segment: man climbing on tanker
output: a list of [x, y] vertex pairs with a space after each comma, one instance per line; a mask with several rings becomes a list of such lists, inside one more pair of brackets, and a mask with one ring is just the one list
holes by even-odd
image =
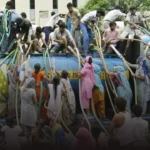
[[71, 22], [71, 33], [75, 41], [78, 48], [81, 49], [81, 42], [80, 27], [80, 23], [81, 15], [78, 9], [74, 8], [72, 3], [68, 3], [67, 6], [68, 10], [68, 14], [66, 16], [66, 25], [68, 21], [68, 18], [70, 18]]
[[126, 47], [125, 49], [124, 56], [126, 56], [128, 52], [128, 50], [130, 46], [132, 41], [133, 41], [134, 37], [139, 35], [141, 34], [140, 30], [137, 29], [137, 25], [138, 25], [146, 27], [145, 22], [143, 21], [145, 21], [141, 13], [136, 11], [136, 8], [134, 7], [130, 7], [130, 11], [127, 15], [126, 18], [125, 22], [126, 20], [126, 26], [124, 32], [121, 34], [121, 38], [129, 38], [129, 41], [128, 39]]
[[88, 13], [84, 15], [82, 19], [81, 20], [80, 24], [80, 28], [82, 32], [83, 36], [83, 46], [84, 54], [86, 55], [88, 52], [90, 43], [92, 42], [93, 38], [93, 36], [91, 28], [92, 28], [96, 25], [94, 24], [98, 25], [99, 19], [101, 17], [105, 16], [105, 11], [102, 9], [97, 9], [99, 10], [95, 10]]
[[106, 15], [103, 20], [103, 28], [104, 30], [109, 29], [110, 22], [115, 22], [118, 18], [123, 17], [127, 16], [126, 15], [126, 14], [122, 12], [119, 6], [116, 6], [114, 10], [109, 11]]

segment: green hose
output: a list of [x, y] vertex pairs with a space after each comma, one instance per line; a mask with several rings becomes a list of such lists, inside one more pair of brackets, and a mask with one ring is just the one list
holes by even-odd
[[[11, 12], [9, 10], [5, 10], [2, 17], [2, 22], [1, 20], [2, 24], [2, 28], [3, 32], [2, 38], [0, 42], [0, 46], [3, 42], [5, 37], [5, 34], [8, 38], [10, 36], [11, 30]], [[9, 25], [7, 25], [7, 22], [9, 22]], [[7, 31], [6, 29], [7, 27]]]
[[18, 108], [18, 96], [19, 86], [19, 82], [17, 82], [16, 91], [15, 105], [16, 115], [17, 125], [19, 125], [19, 121]]
[[15, 63], [16, 59], [15, 58], [17, 57], [18, 49], [17, 50], [16, 48], [15, 53], [12, 60], [8, 66], [8, 68]]
[[43, 92], [43, 84], [44, 83], [40, 82], [40, 97], [38, 109], [38, 117], [40, 120], [40, 114], [42, 102]]

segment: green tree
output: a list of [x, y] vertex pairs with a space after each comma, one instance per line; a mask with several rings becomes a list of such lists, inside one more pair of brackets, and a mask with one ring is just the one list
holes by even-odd
[[[114, 9], [116, 1], [117, 0], [89, 0], [84, 8], [81, 8], [81, 14], [84, 14], [92, 10], [99, 9], [97, 8], [102, 8], [108, 11], [108, 10], [113, 9]], [[150, 0], [141, 0], [143, 1], [139, 0], [119, 0], [119, 5], [122, 9], [123, 10], [126, 12], [128, 12], [129, 7], [131, 6], [135, 6], [139, 11], [143, 11], [148, 10], [150, 9]]]

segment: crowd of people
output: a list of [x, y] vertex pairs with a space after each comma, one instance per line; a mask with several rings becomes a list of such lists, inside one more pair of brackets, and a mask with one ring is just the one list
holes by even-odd
[[[116, 149], [121, 150], [146, 149], [150, 149], [150, 143], [149, 126], [147, 121], [143, 120], [141, 116], [146, 113], [147, 107], [147, 103], [150, 99], [150, 90], [149, 86], [150, 82], [147, 63], [144, 57], [140, 56], [137, 60], [137, 64], [135, 65], [128, 63], [129, 66], [136, 68], [136, 73], [131, 75], [138, 80], [137, 81], [138, 106], [137, 104], [131, 110], [131, 103], [133, 98], [133, 94], [128, 80], [125, 74], [125, 69], [121, 66], [114, 66], [114, 72], [112, 72], [105, 70], [108, 75], [112, 78], [115, 86], [118, 97], [114, 100], [117, 113], [113, 117], [109, 129], [108, 128], [109, 137], [101, 132], [97, 140], [84, 124], [77, 132], [75, 137], [67, 133], [64, 128], [64, 124], [69, 127], [72, 125], [75, 120], [76, 110], [76, 99], [68, 76], [68, 72], [64, 69], [60, 74], [52, 67], [53, 78], [49, 79], [43, 70], [44, 70], [39, 63], [34, 65], [34, 71], [28, 66], [27, 74], [22, 77], [22, 73], [26, 71], [26, 63], [28, 62], [23, 63], [19, 72], [17, 66], [13, 65], [9, 67], [9, 72], [7, 73], [9, 90], [8, 93], [8, 113], [6, 119], [7, 125], [1, 128], [1, 132], [5, 134], [6, 143], [4, 149], [16, 149], [29, 148], [32, 146], [37, 149], [42, 148], [47, 145], [53, 149], [78, 150], [85, 149], [94, 150], [99, 149], [110, 150]], [[78, 9], [74, 8], [71, 3], [67, 3], [68, 12], [64, 23], [62, 20], [56, 21], [58, 17], [64, 17], [63, 13], [58, 15], [53, 12], [51, 14], [51, 18], [44, 28], [33, 26], [24, 12], [20, 15], [12, 10], [12, 2], [8, 1], [6, 4], [6, 10], [0, 13], [1, 23], [3, 23], [3, 16], [8, 10], [18, 16], [11, 22], [11, 34], [7, 37], [5, 35], [1, 45], [1, 51], [6, 53], [6, 49], [13, 39], [20, 40], [25, 46], [23, 51], [27, 51], [29, 45], [30, 53], [42, 52], [44, 47], [50, 49], [50, 53], [58, 53], [63, 50], [67, 53], [69, 52], [68, 45], [75, 48], [79, 48], [85, 55], [89, 53], [89, 48], [93, 42], [94, 36], [92, 31], [95, 26], [97, 26], [101, 17], [105, 16], [103, 20], [103, 38], [104, 44], [103, 48], [105, 53], [112, 53], [111, 44], [117, 47], [117, 42], [122, 38], [129, 37], [125, 52], [125, 56], [133, 39], [138, 33], [137, 25], [146, 26], [145, 21], [140, 13], [133, 7], [130, 8], [130, 11], [127, 15], [121, 12], [119, 6], [105, 15], [105, 11], [102, 9], [95, 10], [88, 13], [82, 17]], [[93, 60], [91, 56], [87, 56], [82, 69], [78, 74], [78, 78], [81, 79], [81, 98], [82, 106], [87, 116], [91, 116], [91, 102], [94, 101], [96, 112], [98, 116], [104, 118], [105, 116], [105, 89], [99, 76], [101, 71], [100, 66], [93, 64]], [[124, 31], [120, 36], [120, 33], [115, 22], [120, 16], [126, 17], [125, 21], [127, 24]], [[14, 118], [17, 116], [15, 106], [15, 102], [17, 95], [20, 99], [19, 110], [19, 120], [20, 126], [14, 124]], [[44, 134], [43, 129], [48, 126], [50, 139]], [[71, 30], [66, 28], [67, 23], [70, 18], [71, 24]], [[19, 94], [16, 92], [18, 83], [19, 83]], [[47, 98], [47, 103], [42, 101]], [[42, 40], [42, 44], [38, 41]], [[23, 141], [23, 137], [25, 137], [25, 141]], [[8, 32], [1, 32], [4, 34]]]
[[[9, 50], [7, 45], [10, 45], [13, 39], [19, 40], [20, 39], [22, 43], [26, 44], [24, 51], [28, 49], [30, 44], [33, 44], [30, 48], [30, 53], [38, 52], [42, 52], [42, 48], [49, 48], [52, 53], [64, 52], [68, 52], [68, 46], [70, 45], [76, 48], [76, 47], [82, 52], [84, 52], [84, 54], [88, 54], [90, 51], [91, 45], [93, 45], [94, 39], [93, 29], [99, 25], [100, 19], [102, 23], [103, 37], [104, 44], [103, 47], [105, 53], [112, 53], [112, 49], [110, 48], [110, 44], [117, 45], [120, 39], [129, 38], [125, 48], [124, 55], [126, 55], [129, 48], [135, 36], [142, 34], [138, 28], [138, 25], [142, 26], [146, 28], [147, 27], [146, 22], [141, 13], [137, 11], [135, 7], [130, 7], [129, 11], [130, 12], [126, 14], [121, 12], [121, 9], [116, 5], [115, 9], [110, 11], [105, 15], [105, 11], [102, 9], [95, 10], [88, 13], [82, 16], [77, 8], [74, 8], [72, 3], [67, 4], [68, 14], [57, 14], [54, 12], [51, 13], [50, 19], [46, 25], [42, 28], [36, 25], [32, 25], [30, 21], [28, 20], [25, 12], [21, 13], [21, 15], [16, 12], [12, 10], [13, 6], [12, 2], [8, 1], [6, 5], [6, 9], [12, 13], [11, 26], [11, 33], [8, 38], [4, 37], [5, 40], [1, 41], [3, 44], [3, 41], [5, 45], [1, 47], [1, 52], [6, 52]], [[126, 26], [122, 34], [117, 28], [115, 21], [120, 20], [125, 21]], [[0, 13], [1, 21], [0, 19], [2, 25], [4, 21], [3, 16], [7, 11], [3, 11]], [[71, 26], [68, 25], [69, 20], [71, 22]], [[2, 36], [3, 37], [4, 32], [1, 30]]]

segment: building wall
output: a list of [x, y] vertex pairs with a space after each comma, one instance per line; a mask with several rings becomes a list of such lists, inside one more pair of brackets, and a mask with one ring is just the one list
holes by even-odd
[[4, 9], [5, 7], [5, 5], [8, 0], [0, 0], [0, 10]]
[[[35, 22], [36, 24], [41, 26], [45, 26], [45, 25], [48, 21], [50, 17], [50, 14], [53, 8], [52, 7], [52, 0], [35, 0], [35, 14], [36, 18], [35, 16]], [[40, 11], [47, 11], [48, 12], [48, 16], [44, 18], [40, 18]]]
[[15, 0], [15, 8], [16, 12], [20, 13], [25, 12], [26, 12], [28, 19], [30, 19], [30, 0], [24, 0], [26, 2], [23, 2], [23, 0], [19, 0]]
[[[57, 13], [66, 14], [68, 10], [67, 9], [66, 4], [73, 1], [71, 0], [58, 0], [58, 9], [53, 10], [53, 0], [35, 0], [35, 9], [30, 9], [30, 0], [15, 0], [15, 5], [17, 13], [26, 12], [28, 19], [30, 19], [32, 23], [34, 23], [38, 25], [43, 26], [47, 23], [50, 17], [50, 15], [52, 11], [56, 11]], [[84, 7], [84, 6], [88, 0], [77, 0], [77, 7], [79, 8]], [[8, 0], [0, 0], [0, 9], [4, 9], [5, 7], [5, 5]], [[44, 18], [40, 18], [40, 11], [46, 11], [47, 13], [43, 13], [43, 17], [46, 17]], [[48, 15], [46, 14], [48, 13]]]

